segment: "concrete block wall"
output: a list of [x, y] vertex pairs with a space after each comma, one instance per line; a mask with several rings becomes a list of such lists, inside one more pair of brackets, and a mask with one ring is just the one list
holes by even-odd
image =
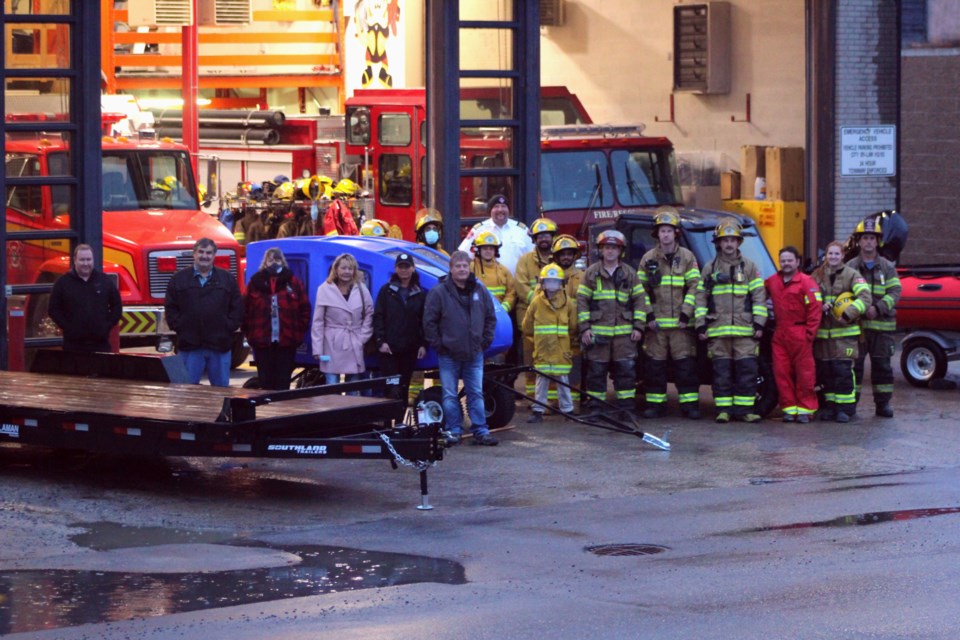
[[898, 78], [897, 13], [896, 0], [840, 0], [837, 10], [836, 156], [835, 161], [835, 238], [844, 240], [860, 219], [874, 211], [896, 208], [897, 177], [841, 177], [841, 159], [840, 128], [849, 126], [877, 125], [896, 125], [898, 113]]
[[960, 208], [960, 92], [960, 49], [925, 48], [904, 51], [902, 60], [901, 161], [901, 209], [910, 223], [910, 241], [900, 261], [904, 264], [957, 263], [957, 241], [960, 237], [957, 227]]

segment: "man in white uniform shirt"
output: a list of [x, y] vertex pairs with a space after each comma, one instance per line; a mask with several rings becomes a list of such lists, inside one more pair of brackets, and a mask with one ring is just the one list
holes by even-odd
[[534, 246], [525, 225], [509, 217], [510, 211], [509, 204], [506, 197], [500, 193], [490, 198], [488, 205], [489, 219], [475, 225], [463, 240], [459, 247], [460, 251], [470, 252], [474, 238], [483, 231], [489, 230], [497, 236], [501, 242], [498, 261], [508, 269], [511, 274], [515, 275], [517, 264], [521, 255], [533, 250]]

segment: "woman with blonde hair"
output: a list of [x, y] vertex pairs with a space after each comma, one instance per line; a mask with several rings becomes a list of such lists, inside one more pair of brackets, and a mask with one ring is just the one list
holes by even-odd
[[318, 358], [320, 371], [325, 374], [327, 384], [340, 383], [340, 375], [344, 373], [346, 382], [363, 379], [365, 371], [364, 354], [364, 345], [372, 337], [374, 305], [371, 295], [364, 283], [355, 258], [349, 254], [341, 254], [335, 260], [326, 281], [320, 285], [316, 293], [312, 331], [312, 343], [314, 356]]
[[245, 311], [241, 329], [253, 350], [261, 389], [289, 389], [291, 375], [294, 368], [296, 350], [303, 341], [310, 324], [310, 306], [305, 287], [288, 266], [285, 256], [279, 248], [273, 247], [266, 251], [258, 271], [251, 277], [245, 298]]

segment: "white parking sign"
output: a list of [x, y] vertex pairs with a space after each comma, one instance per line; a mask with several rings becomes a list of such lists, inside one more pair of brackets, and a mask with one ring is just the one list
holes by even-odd
[[896, 127], [891, 125], [878, 126], [841, 127], [841, 176], [896, 176]]

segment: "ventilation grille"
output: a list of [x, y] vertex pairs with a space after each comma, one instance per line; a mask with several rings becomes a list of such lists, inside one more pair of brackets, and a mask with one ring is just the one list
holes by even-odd
[[147, 26], [183, 26], [193, 24], [193, 18], [191, 8], [191, 0], [136, 0], [128, 3], [128, 18], [130, 27]]
[[200, 19], [200, 24], [206, 26], [222, 26], [251, 24], [252, 18], [251, 0], [201, 0]]
[[562, 26], [564, 23], [564, 0], [539, 0], [540, 16], [540, 26]]

